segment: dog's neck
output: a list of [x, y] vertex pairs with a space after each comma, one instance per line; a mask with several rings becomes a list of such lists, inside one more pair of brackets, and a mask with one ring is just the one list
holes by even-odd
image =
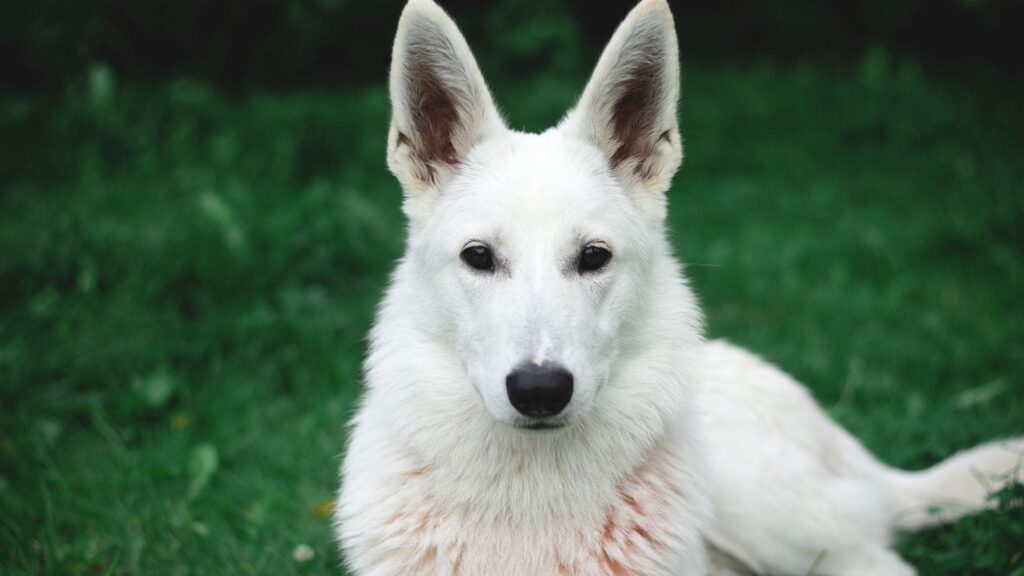
[[[587, 514], [603, 514], [607, 504], [620, 499], [622, 487], [651, 469], [658, 469], [666, 459], [679, 460], [690, 443], [685, 431], [677, 428], [644, 438], [624, 436], [606, 417], [593, 416], [565, 430], [542, 432], [526, 432], [495, 423], [484, 416], [475, 442], [457, 445], [438, 446], [436, 450], [424, 450], [422, 446], [408, 446], [409, 463], [415, 463], [414, 474], [420, 474], [427, 485], [434, 487], [435, 496], [454, 508], [459, 508], [479, 522], [531, 526], [547, 522], [553, 525], [586, 525], [596, 521]], [[437, 495], [436, 487], [444, 487]]]

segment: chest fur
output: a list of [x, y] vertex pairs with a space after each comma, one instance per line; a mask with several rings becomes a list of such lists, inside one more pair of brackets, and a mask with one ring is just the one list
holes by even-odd
[[566, 508], [560, 513], [523, 514], [511, 496], [500, 509], [482, 509], [471, 500], [461, 502], [439, 491], [443, 485], [433, 482], [430, 470], [411, 470], [388, 480], [385, 489], [375, 491], [380, 497], [361, 512], [361, 518], [339, 518], [359, 526], [343, 539], [347, 557], [359, 574], [477, 575], [628, 576], [677, 575], [691, 573], [688, 567], [701, 565], [703, 553], [699, 535], [699, 511], [695, 510], [686, 486], [687, 475], [669, 454], [659, 452], [616, 484], [604, 498]]

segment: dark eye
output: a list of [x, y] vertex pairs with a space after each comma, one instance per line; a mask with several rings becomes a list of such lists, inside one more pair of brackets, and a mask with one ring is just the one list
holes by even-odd
[[604, 248], [599, 246], [592, 246], [585, 247], [580, 256], [578, 267], [581, 273], [597, 271], [605, 266], [612, 256], [611, 252]]
[[492, 271], [494, 267], [493, 257], [490, 249], [485, 246], [478, 244], [467, 246], [461, 253], [461, 259], [468, 265], [476, 270], [485, 271]]

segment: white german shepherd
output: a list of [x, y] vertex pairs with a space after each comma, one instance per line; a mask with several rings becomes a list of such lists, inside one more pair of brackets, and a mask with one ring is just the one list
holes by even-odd
[[666, 192], [683, 155], [676, 117], [680, 70], [673, 21], [666, 0], [643, 0], [612, 37], [576, 107], [556, 127], [541, 134], [522, 134], [506, 128], [463, 36], [449, 17], [431, 0], [410, 0], [400, 19], [389, 80], [393, 113], [388, 142], [388, 166], [402, 183], [409, 242], [376, 318], [365, 368], [366, 390], [347, 451], [336, 521], [338, 539], [349, 567], [356, 575], [673, 576], [746, 571], [769, 574], [906, 575], [915, 571], [888, 547], [895, 530], [911, 530], [949, 520], [985, 505], [986, 493], [1019, 473], [1024, 438], [976, 448], [919, 473], [887, 468], [826, 416], [800, 384], [750, 353], [729, 344], [703, 341], [701, 314], [665, 236]]

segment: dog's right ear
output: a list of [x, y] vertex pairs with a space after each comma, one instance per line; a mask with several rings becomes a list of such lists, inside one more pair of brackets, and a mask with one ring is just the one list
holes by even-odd
[[501, 133], [505, 127], [467, 43], [451, 18], [433, 0], [410, 0], [401, 15], [393, 49], [390, 76], [390, 93], [392, 116], [388, 139], [388, 166], [400, 181], [408, 198], [432, 190], [437, 191], [455, 171], [473, 146], [490, 136]]

